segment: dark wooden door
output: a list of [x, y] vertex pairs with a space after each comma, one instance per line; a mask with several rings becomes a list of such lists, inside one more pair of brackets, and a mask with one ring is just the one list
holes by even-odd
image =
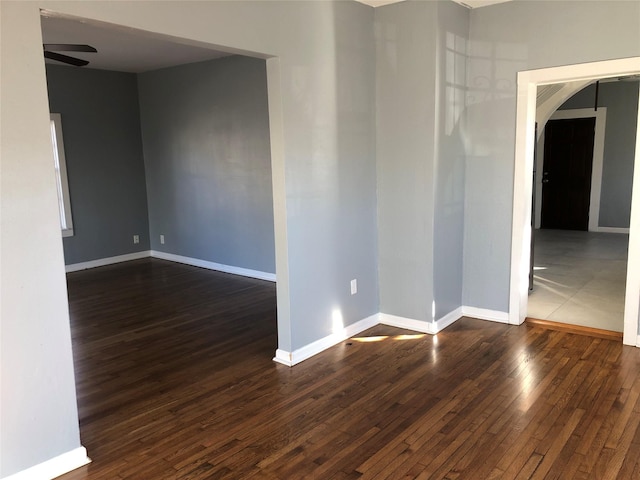
[[549, 121], [545, 128], [544, 165], [542, 176], [542, 202], [541, 227], [551, 229], [588, 230], [593, 151], [595, 124], [595, 117]]

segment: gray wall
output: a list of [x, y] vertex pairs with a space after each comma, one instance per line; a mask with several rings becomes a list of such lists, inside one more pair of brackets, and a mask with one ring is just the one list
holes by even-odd
[[[227, 265], [265, 272], [275, 273], [274, 224], [265, 60], [237, 56], [170, 68], [139, 74], [138, 79], [149, 210], [149, 223], [152, 249]], [[161, 245], [159, 239], [161, 234], [165, 236], [165, 244]]]
[[[282, 154], [276, 158], [278, 171], [280, 207], [275, 214], [279, 240], [276, 244], [278, 273], [289, 280], [278, 285], [278, 304], [289, 307], [278, 311], [279, 347], [290, 352], [334, 332], [334, 311], [341, 312], [345, 326], [378, 312], [376, 239], [375, 122], [375, 52], [373, 36], [373, 8], [353, 2], [70, 2], [54, 1], [0, 2], [2, 30], [2, 125], [1, 188], [2, 282], [0, 287], [2, 336], [2, 477], [79, 447], [63, 258], [48, 130], [48, 110], [40, 28], [40, 8], [171, 36], [271, 57], [267, 62], [276, 83], [269, 87], [281, 115], [275, 121], [279, 128]], [[358, 278], [358, 295], [350, 296], [349, 279]]]
[[[639, 82], [601, 82], [598, 94], [598, 105], [607, 108], [602, 180], [600, 205], [599, 226], [629, 228], [631, 204], [631, 199], [638, 107]], [[595, 95], [595, 85], [590, 85], [566, 101], [559, 109], [570, 109], [593, 108]]]
[[436, 94], [437, 104], [436, 121], [437, 143], [434, 178], [434, 286], [435, 316], [436, 320], [462, 306], [463, 278], [465, 156], [464, 133], [462, 129], [464, 114], [467, 75], [466, 66], [469, 26], [469, 10], [453, 2], [440, 2], [438, 6], [438, 38], [437, 87]]
[[[0, 286], [2, 373], [2, 443], [0, 476], [5, 476], [79, 447], [64, 270], [47, 120], [48, 111], [40, 29], [40, 8], [210, 44], [276, 57], [267, 61], [277, 74], [276, 98], [281, 112], [283, 188], [284, 208], [273, 215], [285, 217], [285, 224], [279, 244], [278, 274], [288, 275], [287, 287], [278, 289], [279, 303], [288, 305], [288, 312], [279, 312], [279, 347], [290, 352], [333, 332], [333, 312], [339, 310], [347, 325], [378, 311], [375, 144], [376, 60], [372, 8], [352, 2], [74, 2], [41, 0], [29, 2], [0, 2], [2, 101], [0, 220], [2, 279]], [[508, 305], [515, 111], [515, 74], [517, 70], [640, 55], [640, 4], [636, 2], [527, 2], [522, 1], [471, 10], [467, 94], [468, 111], [461, 129], [467, 158], [465, 168], [464, 305], [507, 311]], [[434, 143], [434, 95], [412, 109], [410, 93], [402, 100], [408, 110], [407, 127], [427, 136], [424, 143], [409, 135], [420, 150]], [[410, 175], [397, 177], [404, 189], [417, 189], [414, 198], [427, 201], [419, 189], [428, 187], [412, 148], [407, 160], [399, 159], [422, 178], [416, 185]], [[433, 92], [430, 72], [418, 69], [414, 85], [404, 74], [388, 78], [387, 92], [408, 86], [416, 90], [420, 81]], [[435, 25], [427, 15], [424, 22], [405, 22], [397, 35], [419, 38]], [[425, 217], [408, 205], [407, 220], [414, 219], [420, 239], [427, 239]], [[404, 257], [408, 270], [415, 261], [424, 272], [427, 259], [416, 250], [415, 257]], [[359, 278], [359, 293], [353, 297], [349, 294], [349, 278]], [[403, 234], [414, 232], [407, 227], [398, 231], [398, 250], [404, 246]], [[409, 299], [412, 309], [420, 309], [425, 302]], [[389, 254], [392, 245], [381, 245], [381, 253]], [[401, 128], [386, 134], [404, 135]], [[383, 239], [388, 242], [393, 232], [387, 231]], [[418, 47], [409, 45], [410, 50], [422, 54]], [[398, 215], [405, 215], [398, 201]]]
[[377, 54], [376, 75], [377, 91], [376, 104], [377, 118], [376, 153], [378, 177], [378, 224], [380, 295], [380, 312], [422, 321], [430, 321], [433, 296], [433, 262], [434, 182], [435, 116], [437, 16], [437, 4], [433, 2], [406, 2], [375, 9]]
[[464, 166], [465, 152], [460, 124], [464, 111], [466, 76], [466, 54], [469, 25], [469, 14], [467, 9], [452, 2], [405, 2], [376, 9], [377, 85], [377, 142], [380, 302], [380, 312], [423, 321], [433, 320], [432, 305], [435, 301], [435, 320], [461, 306], [463, 282], [462, 274], [464, 205]]
[[[135, 74], [47, 65], [47, 79], [51, 112], [61, 114], [74, 229], [74, 236], [64, 238], [65, 264], [71, 264], [140, 251], [149, 250], [147, 204], [136, 78]], [[137, 234], [141, 242], [134, 245], [132, 237]]]
[[[338, 331], [336, 319], [341, 318], [345, 327], [380, 311], [378, 300], [375, 143], [375, 50], [373, 30], [374, 9], [355, 2], [282, 2], [283, 13], [270, 21], [281, 24], [274, 29], [295, 30], [295, 36], [286, 36], [288, 55], [281, 57], [283, 99], [286, 176], [288, 247], [292, 346], [296, 349]], [[350, 295], [350, 279], [358, 280], [358, 294]]]
[[471, 10], [467, 108], [465, 131], [467, 154], [465, 178], [464, 305], [507, 312], [509, 299], [510, 255], [515, 139], [516, 91], [516, 71], [636, 56], [640, 56], [640, 2], [613, 1], [583, 2], [561, 1], [517, 1]]

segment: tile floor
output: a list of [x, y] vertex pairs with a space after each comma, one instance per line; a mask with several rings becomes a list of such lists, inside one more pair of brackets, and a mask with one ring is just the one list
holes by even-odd
[[529, 296], [528, 317], [622, 332], [627, 259], [628, 234], [598, 233], [578, 231], [550, 230], [540, 229], [535, 232], [534, 288]]

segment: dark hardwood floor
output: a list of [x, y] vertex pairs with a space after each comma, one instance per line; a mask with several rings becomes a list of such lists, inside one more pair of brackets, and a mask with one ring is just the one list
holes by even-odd
[[640, 479], [640, 350], [615, 341], [525, 325], [518, 327], [464, 318], [434, 337], [380, 325], [291, 368], [272, 362], [276, 341], [275, 284], [157, 260], [145, 259], [68, 275], [71, 318], [82, 442], [94, 462], [60, 478], [67, 480], [92, 479], [437, 479], [582, 479]]

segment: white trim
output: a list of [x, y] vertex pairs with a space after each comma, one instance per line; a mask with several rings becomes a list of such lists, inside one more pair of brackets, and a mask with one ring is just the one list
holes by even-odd
[[435, 333], [438, 333], [458, 320], [463, 316], [464, 316], [463, 311], [464, 307], [459, 307], [445, 315], [436, 321], [436, 329]]
[[150, 255], [150, 251], [146, 250], [146, 251], [137, 252], [111, 257], [104, 258], [90, 261], [66, 265], [65, 268], [66, 273], [69, 273], [87, 269], [109, 265], [144, 258], [148, 258]]
[[11, 475], [3, 478], [3, 480], [50, 480], [83, 466], [91, 462], [87, 455], [85, 447], [79, 447], [75, 449], [60, 455], [41, 463]]
[[640, 94], [638, 104], [638, 117], [636, 127], [636, 139], [631, 203], [630, 226], [629, 233], [625, 295], [623, 338], [623, 343], [627, 345], [633, 345], [634, 341], [638, 347], [637, 341], [640, 305], [638, 300], [640, 296], [640, 175]]
[[452, 324], [463, 316], [463, 307], [459, 307], [454, 310], [446, 314], [435, 322], [424, 321], [382, 313], [380, 313], [380, 324], [417, 331], [419, 332], [431, 334], [436, 334]]
[[606, 233], [608, 233], [629, 234], [630, 230], [629, 228], [615, 227], [603, 227], [599, 226], [595, 231], [595, 232]]
[[51, 140], [56, 170], [56, 182], [59, 204], [61, 229], [63, 237], [69, 237], [74, 235], [67, 169], [62, 127], [61, 114], [57, 113], [50, 113]]
[[[640, 70], [640, 56], [624, 59], [605, 61], [519, 72], [518, 74], [516, 124], [512, 226], [510, 291], [509, 298], [509, 323], [520, 324], [526, 319], [528, 298], [528, 282], [530, 254], [531, 215], [534, 129], [537, 85], [560, 83], [576, 80], [596, 79], [637, 74]], [[640, 238], [635, 239], [640, 232], [640, 168], [634, 168], [634, 189], [632, 196], [627, 282], [625, 297], [625, 318], [623, 344], [635, 345], [638, 333], [638, 299], [640, 295]], [[637, 145], [635, 155], [635, 164], [640, 166], [640, 140], [637, 135]]]
[[293, 358], [292, 353], [285, 350], [277, 349], [273, 361], [283, 364], [290, 367], [293, 366]]
[[462, 306], [462, 315], [478, 319], [491, 321], [501, 323], [509, 323], [509, 316], [508, 312], [499, 311], [487, 309], [473, 307], [467, 306]]
[[435, 335], [464, 316], [471, 317], [482, 320], [487, 320], [502, 323], [509, 323], [508, 312], [499, 311], [463, 306], [455, 309], [434, 322], [424, 321], [382, 313], [375, 314], [316, 341], [292, 352], [277, 348], [273, 361], [291, 367], [363, 331], [379, 324]]
[[423, 333], [436, 334], [436, 327], [435, 322], [423, 321], [384, 313], [380, 313], [379, 316], [380, 320], [379, 323], [384, 325], [411, 330]]
[[288, 366], [292, 366], [303, 361], [331, 347], [380, 323], [379, 320], [379, 314], [375, 314], [341, 329], [329, 335], [292, 352], [288, 352], [280, 349], [276, 349], [276, 354], [273, 360]]
[[542, 132], [538, 132], [538, 137], [536, 140], [536, 150], [537, 154], [535, 160], [535, 169], [537, 173], [535, 180], [535, 206], [534, 229], [540, 229], [541, 227], [542, 193], [542, 185], [543, 187], [542, 179], [543, 175], [542, 174], [544, 166], [544, 149], [546, 138], [546, 132], [544, 128]]
[[139, 259], [151, 257], [218, 271], [264, 280], [276, 282], [276, 275], [272, 273], [258, 271], [206, 261], [198, 259], [152, 250], [147, 250], [118, 256], [110, 257], [74, 264], [66, 265], [65, 269], [67, 273], [98, 267]]
[[640, 335], [638, 335], [637, 338], [636, 343], [636, 347], [640, 347]]
[[159, 251], [151, 250], [150, 255], [152, 257], [175, 262], [222, 272], [253, 278], [275, 282], [276, 280], [276, 274], [253, 270], [240, 267], [231, 266], [203, 260]]
[[[595, 118], [595, 124], [590, 193], [589, 218], [588, 231], [598, 231], [603, 167], [607, 108], [605, 107], [599, 107], [597, 111], [588, 108], [580, 109], [572, 109], [558, 110], [553, 113], [548, 121], [554, 120], [582, 118]], [[544, 162], [544, 143], [545, 139], [544, 130], [539, 137], [538, 154], [536, 169], [538, 173], [536, 180], [536, 210], [535, 227], [540, 228], [542, 198], [542, 173]]]

